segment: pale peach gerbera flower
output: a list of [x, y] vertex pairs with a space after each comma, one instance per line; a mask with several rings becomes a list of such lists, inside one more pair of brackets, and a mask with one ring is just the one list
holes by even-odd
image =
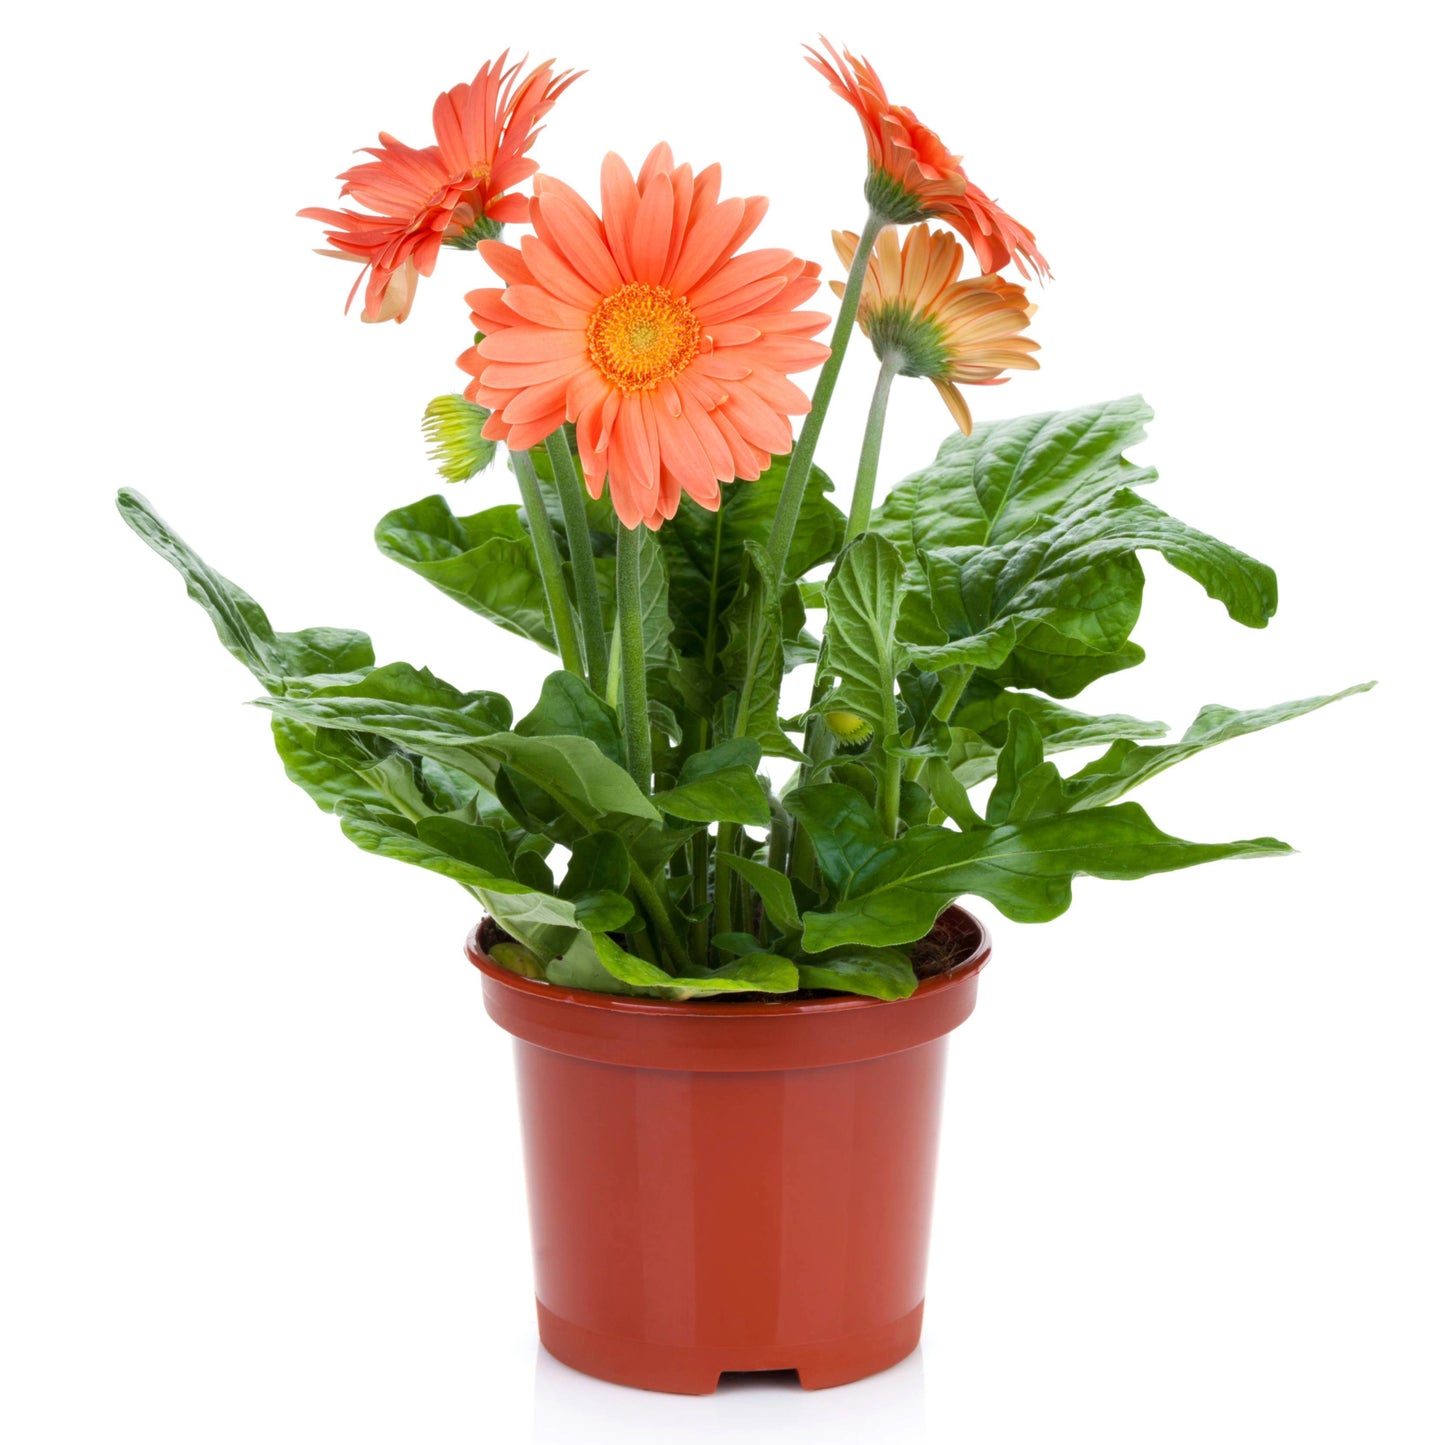
[[812, 368], [828, 357], [828, 347], [809, 339], [827, 323], [825, 313], [796, 310], [817, 290], [819, 267], [776, 248], [736, 253], [767, 211], [764, 198], [719, 200], [721, 169], [713, 164], [694, 176], [689, 166], [674, 167], [670, 148], [661, 144], [649, 154], [636, 179], [615, 153], [603, 161], [601, 218], [574, 190], [549, 177], [537, 176], [529, 213], [535, 235], [522, 237], [520, 249], [484, 241], [479, 250], [506, 286], [469, 293], [474, 324], [485, 337], [458, 361], [474, 378], [465, 394], [492, 412], [482, 434], [522, 451], [568, 421], [575, 421], [579, 454], [589, 492], [596, 499], [609, 478], [612, 503], [623, 526], [657, 528], [676, 513], [682, 491], [711, 511], [720, 505], [720, 483], [754, 478], [793, 443], [789, 416], [807, 413], [810, 400], [785, 374]]
[[[881, 360], [902, 375], [931, 378], [963, 433], [972, 432], [971, 412], [956, 384], [986, 385], [1002, 383], [1004, 369], [1037, 369], [1037, 343], [1020, 335], [1035, 311], [1022, 288], [993, 274], [958, 280], [967, 252], [951, 235], [920, 225], [910, 229], [900, 250], [895, 228], [884, 229], [869, 260], [857, 320]], [[844, 266], [851, 266], [860, 237], [852, 233], [834, 232], [835, 249]], [[843, 283], [833, 282], [833, 289], [841, 295]]]
[[1034, 234], [973, 186], [962, 169], [961, 158], [948, 151], [942, 140], [907, 107], [890, 104], [883, 83], [870, 63], [845, 51], [842, 57], [826, 39], [821, 40], [834, 65], [809, 47], [809, 63], [829, 81], [831, 88], [854, 108], [865, 130], [870, 168], [864, 190], [871, 207], [887, 220], [900, 224], [935, 217], [956, 228], [971, 245], [984, 273], [1000, 271], [1010, 263], [1031, 268], [1040, 279], [1050, 271], [1035, 242]]
[[363, 270], [347, 301], [348, 308], [363, 279], [367, 282], [362, 321], [404, 320], [410, 309], [419, 275], [430, 275], [443, 243], [471, 250], [479, 239], [497, 236], [503, 223], [527, 219], [527, 198], [512, 189], [536, 173], [537, 163], [525, 157], [538, 132], [538, 123], [577, 75], [566, 71], [555, 77], [548, 61], [519, 81], [520, 63], [507, 67], [507, 53], [483, 66], [471, 84], [459, 84], [438, 97], [432, 113], [436, 144], [417, 150], [383, 131], [379, 148], [366, 149], [373, 158], [342, 173], [342, 192], [374, 213], [311, 207], [298, 214], [327, 224], [331, 255], [362, 262]]

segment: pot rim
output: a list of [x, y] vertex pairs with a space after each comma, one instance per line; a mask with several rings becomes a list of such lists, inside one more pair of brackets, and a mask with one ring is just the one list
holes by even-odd
[[984, 922], [958, 904], [952, 904], [939, 915], [939, 921], [952, 917], [977, 933], [977, 942], [969, 955], [943, 972], [922, 980], [908, 998], [891, 1000], [848, 994], [815, 999], [733, 1000], [725, 998], [678, 1000], [638, 998], [603, 993], [523, 977], [494, 963], [482, 947], [479, 936], [488, 918], [486, 914], [469, 933], [465, 943], [466, 956], [485, 978], [514, 991], [540, 999], [635, 1016], [676, 1017], [687, 1014], [749, 1018], [848, 1013], [883, 1005], [908, 1003], [949, 988], [978, 973], [991, 959], [992, 939]]

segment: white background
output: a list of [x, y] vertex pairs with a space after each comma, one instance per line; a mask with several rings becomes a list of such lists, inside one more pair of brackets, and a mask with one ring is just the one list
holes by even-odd
[[[1440, 1029], [1438, 706], [1439, 124], [1424, 6], [1241, 4], [523, 6], [439, 4], [72, 5], [28, 12], [7, 34], [6, 543], [8, 853], [0, 1059], [0, 1432], [14, 1442], [749, 1441], [1436, 1441], [1441, 1438]], [[1257, 705], [1380, 677], [1376, 693], [1202, 757], [1152, 784], [1143, 799], [1165, 828], [1198, 839], [1283, 835], [1300, 855], [1121, 884], [1080, 881], [1073, 911], [1045, 929], [999, 923], [977, 1014], [955, 1038], [925, 1346], [890, 1375], [822, 1396], [763, 1381], [699, 1401], [634, 1394], [575, 1376], [536, 1350], [508, 1041], [489, 1022], [460, 946], [473, 909], [445, 880], [360, 855], [281, 773], [247, 678], [168, 570], [123, 529], [109, 496], [132, 483], [287, 628], [323, 623], [370, 629], [379, 651], [531, 705], [541, 658], [375, 554], [369, 533], [382, 512], [435, 490], [416, 424], [469, 335], [460, 293], [484, 280], [479, 263], [447, 251], [406, 326], [365, 327], [340, 312], [350, 271], [310, 254], [319, 230], [292, 213], [334, 200], [334, 174], [382, 127], [424, 144], [432, 96], [508, 44], [591, 70], [555, 110], [536, 156], [589, 195], [606, 148], [635, 162], [664, 135], [683, 159], [723, 161], [727, 192], [775, 198], [759, 238], [833, 265], [828, 230], [861, 223], [859, 127], [800, 56], [821, 20], [966, 155], [973, 178], [1035, 229], [1058, 277], [1039, 297], [1043, 371], [974, 398], [983, 418], [1145, 391], [1160, 416], [1138, 458], [1161, 468], [1156, 501], [1278, 566], [1283, 606], [1267, 633], [1238, 629], [1193, 586], [1149, 558], [1143, 666], [1097, 685], [1084, 705], [1186, 723], [1203, 702]], [[949, 424], [930, 387], [896, 387], [882, 476], [926, 462]], [[820, 452], [845, 497], [872, 369], [855, 346]], [[450, 498], [464, 512], [512, 495], [500, 470]]]

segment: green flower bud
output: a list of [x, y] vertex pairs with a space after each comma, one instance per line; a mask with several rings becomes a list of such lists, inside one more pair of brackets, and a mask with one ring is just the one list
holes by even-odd
[[443, 478], [450, 482], [464, 482], [491, 465], [497, 443], [482, 437], [481, 430], [490, 415], [489, 411], [459, 395], [449, 394], [434, 398], [425, 409], [422, 425], [423, 433], [430, 446], [428, 454]]
[[870, 723], [855, 713], [846, 711], [831, 711], [823, 714], [823, 720], [830, 733], [845, 747], [860, 747], [868, 743], [873, 734], [873, 728]]

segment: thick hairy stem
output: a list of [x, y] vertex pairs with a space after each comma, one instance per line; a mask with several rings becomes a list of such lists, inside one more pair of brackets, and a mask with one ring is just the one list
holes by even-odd
[[652, 784], [651, 734], [647, 695], [640, 577], [642, 528], [629, 529], [619, 524], [617, 535], [617, 612], [621, 651], [621, 700], [628, 769], [640, 789], [650, 796]]
[[821, 368], [812, 398], [812, 404], [793, 449], [768, 550], [776, 572], [781, 578], [791, 545], [820, 433], [855, 320], [868, 261], [878, 234], [886, 223], [882, 217], [870, 212], [851, 265], [831, 341], [831, 354]]
[[566, 671], [586, 678], [573, 615], [564, 580], [561, 558], [551, 529], [551, 525], [530, 455], [525, 451], [512, 451], [510, 455], [525, 509], [559, 654]]
[[576, 481], [570, 449], [563, 430], [559, 428], [546, 439], [546, 447], [562, 506], [565, 529], [582, 629], [582, 642], [590, 687], [600, 695], [605, 691], [608, 666], [607, 641], [591, 537], [581, 485]]

